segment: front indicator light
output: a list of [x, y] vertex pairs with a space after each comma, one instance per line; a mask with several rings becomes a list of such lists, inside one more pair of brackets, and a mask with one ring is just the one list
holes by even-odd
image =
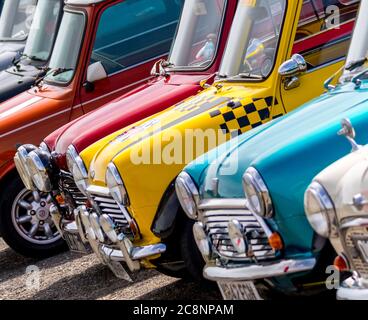
[[271, 234], [268, 239], [269, 245], [270, 245], [272, 249], [277, 250], [282, 250], [283, 248], [283, 242], [281, 236], [276, 232], [275, 232]]
[[334, 266], [337, 270], [341, 272], [346, 271], [350, 270], [349, 269], [347, 261], [343, 256], [339, 255], [334, 260]]

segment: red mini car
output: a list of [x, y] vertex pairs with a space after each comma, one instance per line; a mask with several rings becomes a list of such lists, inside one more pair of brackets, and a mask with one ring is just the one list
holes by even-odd
[[[237, 5], [237, 0], [186, 0], [174, 44], [168, 60], [156, 63], [152, 71], [158, 75], [155, 79], [131, 92], [61, 128], [47, 137], [38, 149], [31, 145], [22, 146], [17, 154], [24, 159], [30, 151], [35, 150], [47, 157], [50, 165], [48, 172], [51, 184], [49, 190], [43, 190], [45, 196], [50, 192], [55, 200], [53, 206], [46, 206], [52, 216], [54, 224], [63, 235], [72, 250], [79, 251], [85, 251], [75, 244], [81, 241], [74, 241], [75, 237], [79, 237], [73, 216], [73, 210], [77, 205], [85, 203], [87, 199], [79, 190], [67, 168], [66, 161], [66, 151], [71, 145], [78, 153], [96, 141], [121, 128], [165, 109], [197, 93], [205, 87], [207, 83], [212, 83], [218, 70]], [[34, 246], [34, 250], [22, 250], [24, 254], [36, 256], [53, 252], [53, 248], [60, 242], [56, 234], [52, 237], [44, 236], [44, 245]], [[52, 246], [47, 242], [54, 240]], [[17, 162], [21, 162], [19, 157]]]

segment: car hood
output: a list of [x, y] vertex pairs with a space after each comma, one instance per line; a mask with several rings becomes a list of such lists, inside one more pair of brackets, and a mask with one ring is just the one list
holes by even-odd
[[118, 130], [169, 107], [178, 102], [200, 91], [199, 82], [212, 76], [208, 75], [187, 76], [183, 75], [171, 77], [168, 79], [157, 79], [135, 89], [127, 94], [122, 96], [98, 109], [87, 114], [65, 126], [45, 139], [50, 149], [61, 155], [65, 155], [68, 146], [73, 144], [79, 153], [93, 143], [102, 138]]
[[[239, 85], [231, 85], [229, 84], [219, 89], [212, 87], [193, 97], [189, 98], [165, 111], [159, 114], [133, 125], [132, 127], [124, 129], [107, 138], [100, 141], [93, 147], [94, 151], [85, 153], [95, 154], [91, 164], [91, 168], [95, 173], [93, 180], [97, 184], [104, 184], [106, 167], [109, 162], [113, 161], [120, 164], [124, 161], [125, 166], [134, 165], [131, 161], [129, 155], [136, 146], [139, 149], [145, 143], [149, 149], [151, 139], [157, 139], [162, 140], [160, 136], [166, 132], [177, 129], [179, 133], [188, 129], [196, 129], [201, 121], [211, 117], [211, 111], [215, 110], [219, 110], [226, 107], [231, 100], [247, 97], [252, 97], [266, 89], [262, 88], [249, 88]], [[215, 125], [216, 121], [212, 120], [211, 126]], [[207, 128], [199, 126], [202, 130]], [[223, 122], [222, 118], [217, 121]]]
[[39, 102], [45, 98], [35, 95], [30, 91], [26, 91], [0, 104], [0, 137], [5, 134], [7, 134], [17, 128], [18, 123], [23, 123], [24, 114], [32, 112], [33, 106], [34, 104]]
[[22, 65], [21, 63], [19, 71], [14, 66], [8, 69], [0, 72], [0, 102], [5, 101], [24, 91], [29, 89], [32, 86], [39, 75], [43, 75], [45, 72], [36, 67], [32, 65]]
[[[276, 120], [261, 128], [241, 136], [237, 142], [232, 141], [220, 147], [223, 151], [214, 150], [218, 157], [209, 155], [210, 162], [198, 167], [194, 163], [189, 165], [186, 169], [194, 178], [201, 189], [202, 198], [214, 197], [210, 185], [214, 178], [219, 179], [218, 190], [218, 198], [234, 198], [244, 197], [241, 183], [243, 174], [248, 167], [253, 166], [258, 170], [265, 181], [273, 196], [282, 195], [287, 189], [304, 192], [313, 177], [322, 169], [342, 156], [349, 152], [350, 146], [346, 140], [337, 135], [342, 118], [350, 118], [356, 128], [359, 139], [366, 143], [368, 138], [365, 132], [368, 126], [368, 90], [364, 89], [356, 90], [354, 85], [349, 83], [310, 102], [280, 119]], [[290, 197], [303, 201], [300, 193], [291, 192]], [[281, 191], [279, 186], [286, 185], [285, 189]], [[233, 168], [229, 175], [228, 168]]]

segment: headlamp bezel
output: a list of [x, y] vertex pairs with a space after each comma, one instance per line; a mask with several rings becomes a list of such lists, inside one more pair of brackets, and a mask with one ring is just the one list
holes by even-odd
[[[178, 176], [175, 182], [175, 188], [178, 199], [182, 208], [188, 217], [192, 220], [196, 220], [198, 217], [199, 193], [197, 188], [193, 180], [190, 175], [186, 171], [182, 171]], [[187, 199], [191, 202], [186, 203]]]
[[[327, 191], [323, 186], [323, 185], [316, 181], [313, 181], [309, 186], [306, 191], [304, 197], [304, 206], [307, 219], [314, 231], [320, 236], [325, 238], [329, 238], [335, 234], [334, 221], [335, 221], [336, 213], [335, 207], [333, 202]], [[319, 214], [322, 219], [323, 217], [326, 227], [324, 231], [319, 230], [316, 226], [315, 221], [311, 218]], [[313, 213], [309, 202], [310, 200], [314, 200], [320, 210]], [[314, 197], [310, 199], [307, 198], [310, 196]], [[319, 222], [318, 227], [322, 226]]]
[[[253, 167], [249, 167], [245, 172], [242, 178], [243, 189], [248, 202], [249, 208], [252, 212], [263, 218], [269, 219], [273, 217], [274, 211], [271, 197], [268, 189], [263, 179], [259, 173], [258, 170]], [[259, 203], [259, 210], [253, 202], [254, 198], [252, 196], [249, 192], [249, 188], [253, 189]]]
[[110, 162], [107, 167], [105, 179], [106, 180], [106, 184], [112, 197], [113, 197], [116, 202], [126, 207], [130, 205], [128, 194], [123, 181], [117, 167], [116, 166], [113, 162]]

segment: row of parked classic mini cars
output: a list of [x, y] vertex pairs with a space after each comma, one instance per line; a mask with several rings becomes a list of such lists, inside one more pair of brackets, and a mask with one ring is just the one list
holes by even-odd
[[[338, 299], [368, 299], [368, 208], [367, 151], [366, 142], [368, 87], [368, 24], [365, 14], [368, 10], [368, 1], [334, 0], [155, 0], [40, 0], [31, 1], [35, 9], [24, 51], [0, 76], [0, 91], [4, 89], [0, 106], [0, 234], [10, 247], [24, 255], [40, 258], [55, 254], [68, 247], [79, 253], [92, 252], [120, 278], [129, 280], [131, 272], [144, 268], [154, 268], [169, 276], [216, 281], [225, 299], [261, 299], [260, 283], [272, 291], [288, 295], [325, 290], [329, 267], [333, 265], [338, 275]], [[0, 23], [7, 10], [24, 11], [25, 0], [5, 1]]]

